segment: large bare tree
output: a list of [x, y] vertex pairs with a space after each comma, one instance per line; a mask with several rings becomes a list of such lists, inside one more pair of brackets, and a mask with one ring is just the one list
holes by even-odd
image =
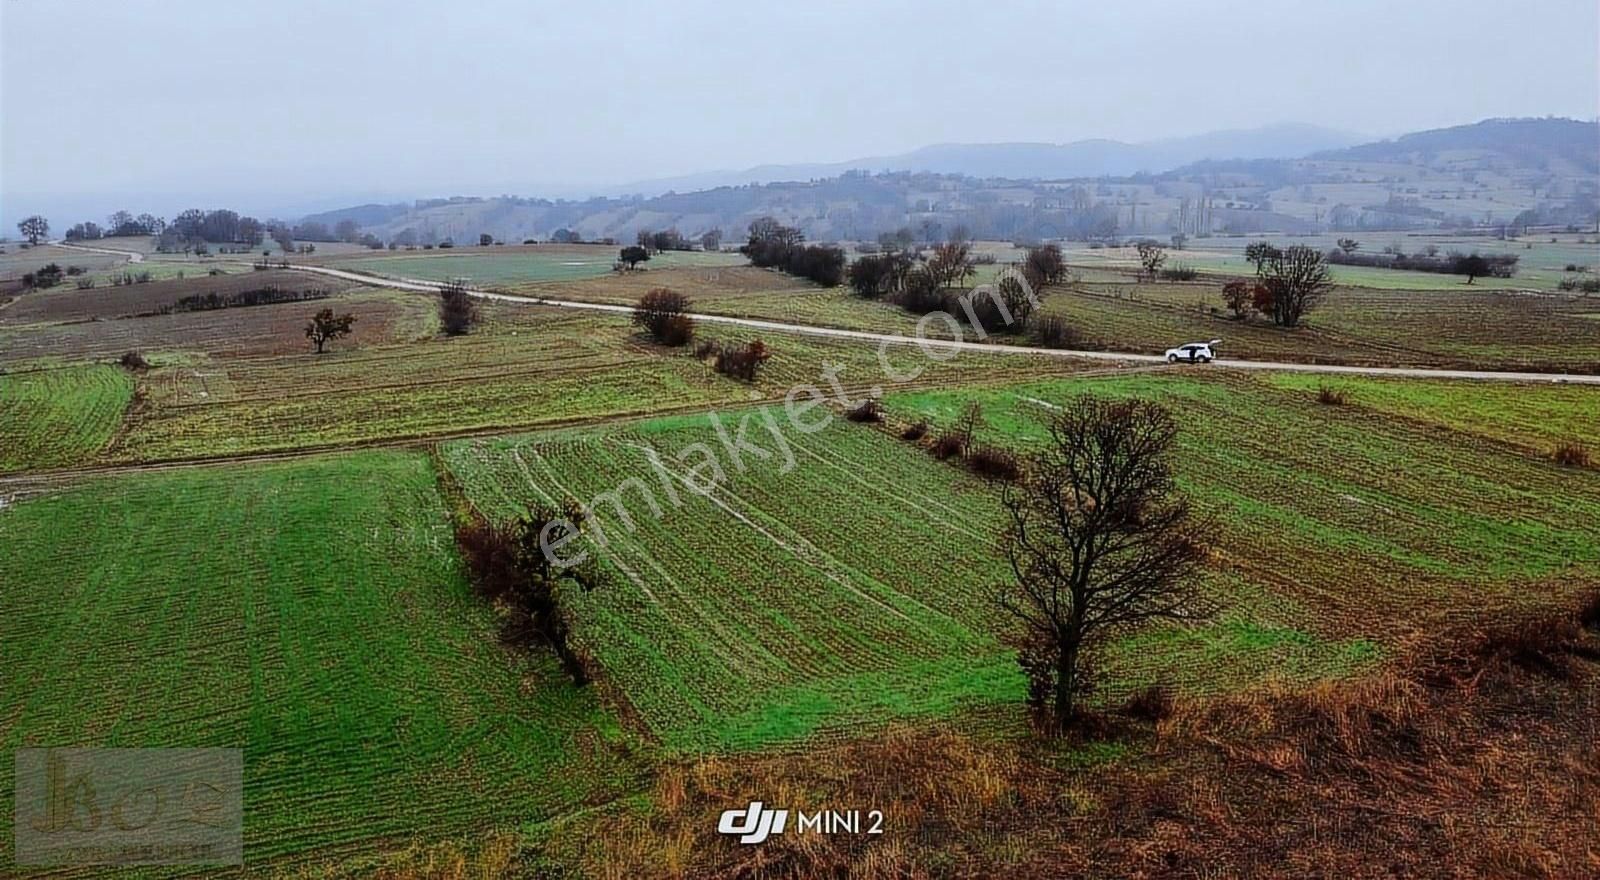
[[999, 604], [1023, 624], [1019, 660], [1030, 679], [1030, 699], [1059, 725], [1072, 720], [1092, 676], [1094, 655], [1106, 636], [1157, 620], [1191, 618], [1205, 613], [1197, 589], [1197, 574], [1205, 554], [1199, 539], [1201, 529], [1173, 482], [1169, 456], [1178, 429], [1167, 409], [1145, 400], [1116, 400], [1086, 395], [1071, 399], [1052, 419], [1047, 448], [1030, 458], [1024, 478], [1002, 496], [1006, 519], [1000, 542], [1013, 578], [1000, 589]]
[[1287, 328], [1296, 327], [1303, 316], [1315, 306], [1332, 286], [1331, 273], [1323, 252], [1307, 245], [1294, 245], [1280, 250], [1273, 248], [1263, 254], [1257, 270], [1259, 279], [1270, 294], [1270, 313], [1274, 323]]

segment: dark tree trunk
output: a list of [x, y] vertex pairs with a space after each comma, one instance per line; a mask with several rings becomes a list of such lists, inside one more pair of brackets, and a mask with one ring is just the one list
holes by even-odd
[[1062, 645], [1057, 657], [1057, 671], [1054, 713], [1057, 723], [1063, 726], [1073, 718], [1076, 710], [1075, 702], [1077, 693], [1077, 663], [1079, 648], [1078, 644]]

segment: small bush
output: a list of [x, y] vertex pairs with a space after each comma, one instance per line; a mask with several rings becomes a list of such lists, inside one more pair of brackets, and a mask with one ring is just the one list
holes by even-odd
[[724, 343], [718, 346], [714, 361], [713, 368], [719, 373], [748, 382], [753, 382], [761, 365], [771, 357], [771, 353], [759, 339], [742, 346]]
[[1017, 479], [1022, 472], [1017, 457], [1010, 452], [999, 447], [985, 446], [974, 449], [968, 460], [968, 464], [972, 471], [988, 479], [1010, 481]]
[[77, 289], [82, 290], [93, 289], [96, 285], [95, 279], [91, 277], [81, 277], [77, 279], [76, 284]]
[[[213, 268], [208, 270], [208, 276], [214, 277], [224, 275], [224, 271], [218, 268]], [[252, 264], [254, 268], [266, 268], [263, 266], [256, 266]]]
[[1035, 322], [1033, 337], [1035, 344], [1041, 347], [1061, 349], [1074, 348], [1080, 344], [1080, 338], [1077, 332], [1060, 316], [1049, 316]]
[[[658, 342], [665, 342], [669, 333], [669, 326], [673, 318], [684, 315], [689, 310], [690, 302], [688, 297], [665, 288], [655, 288], [643, 295], [635, 307], [632, 317], [633, 324], [642, 327]], [[689, 339], [685, 338], [680, 344], [686, 344]]]
[[83, 275], [85, 271], [81, 266], [69, 265], [64, 272], [68, 276], [76, 276]]
[[936, 440], [932, 451], [935, 457], [940, 460], [944, 460], [954, 457], [961, 457], [966, 451], [966, 439], [958, 434], [946, 433], [940, 435]]
[[1174, 281], [1192, 281], [1198, 279], [1198, 271], [1191, 266], [1180, 264], [1169, 268], [1162, 269], [1159, 274], [1163, 280]]
[[876, 398], [867, 398], [846, 413], [846, 418], [850, 421], [860, 423], [874, 423], [883, 421], [881, 405]]
[[718, 341], [711, 339], [703, 339], [696, 345], [694, 353], [696, 358], [703, 360], [713, 355], [718, 350]]
[[1137, 691], [1130, 695], [1123, 705], [1122, 712], [1130, 718], [1151, 722], [1164, 721], [1173, 714], [1174, 702], [1171, 692], [1167, 689], [1158, 685], [1153, 685]]
[[148, 369], [149, 365], [145, 358], [138, 351], [130, 351], [121, 356], [118, 362], [120, 366], [131, 371], [142, 371]]
[[467, 334], [478, 321], [479, 317], [478, 308], [464, 282], [457, 280], [446, 283], [440, 289], [440, 299], [438, 305], [438, 312], [442, 328], [447, 335], [458, 336]]
[[695, 323], [688, 315], [674, 315], [666, 321], [663, 327], [662, 333], [658, 340], [661, 344], [672, 347], [679, 347], [687, 345], [693, 340], [695, 333]]
[[1581, 443], [1575, 441], [1559, 444], [1553, 452], [1553, 458], [1557, 464], [1568, 467], [1585, 468], [1591, 466], [1591, 456], [1586, 447]]
[[1600, 293], [1600, 277], [1586, 277], [1581, 279], [1573, 278], [1562, 279], [1558, 284], [1558, 289], [1562, 291], [1580, 291], [1586, 293]]
[[1320, 404], [1331, 406], [1345, 406], [1349, 401], [1349, 397], [1346, 391], [1325, 385], [1318, 388], [1317, 399]]
[[928, 422], [924, 419], [911, 424], [903, 429], [900, 436], [903, 440], [915, 442], [923, 438], [928, 433], [929, 427]]

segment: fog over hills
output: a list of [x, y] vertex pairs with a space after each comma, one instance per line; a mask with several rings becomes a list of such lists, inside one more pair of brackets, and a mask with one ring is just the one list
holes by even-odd
[[1306, 126], [1280, 126], [1133, 145], [1101, 140], [1060, 145], [1011, 143], [931, 146], [898, 156], [831, 164], [773, 166], [732, 174], [706, 174], [636, 185], [621, 195], [574, 200], [522, 196], [456, 197], [367, 204], [308, 216], [305, 221], [331, 229], [343, 220], [400, 246], [475, 241], [484, 233], [507, 242], [574, 234], [586, 240], [629, 240], [641, 229], [674, 229], [691, 237], [716, 228], [735, 239], [752, 219], [771, 214], [819, 240], [860, 240], [908, 227], [929, 238], [959, 226], [982, 238], [1107, 238], [1121, 235], [1299, 233], [1328, 230], [1465, 228], [1499, 223], [1586, 224], [1600, 198], [1600, 123], [1553, 119], [1495, 119], [1357, 145], [1341, 144], [1352, 136]]
[[718, 171], [636, 182], [595, 192], [599, 195], [655, 195], [758, 183], [798, 181], [837, 176], [849, 171], [904, 171], [955, 174], [981, 178], [1043, 179], [1133, 175], [1137, 173], [1158, 173], [1205, 159], [1295, 158], [1319, 151], [1357, 145], [1370, 139], [1365, 136], [1302, 123], [1287, 123], [1256, 128], [1219, 131], [1141, 143], [1129, 143], [1107, 139], [1089, 139], [1065, 143], [957, 143], [930, 145], [903, 154], [861, 158], [842, 162], [758, 166], [740, 171]]

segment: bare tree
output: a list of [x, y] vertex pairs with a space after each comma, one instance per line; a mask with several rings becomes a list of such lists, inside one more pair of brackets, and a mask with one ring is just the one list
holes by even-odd
[[1270, 313], [1275, 323], [1286, 328], [1296, 327], [1303, 316], [1315, 306], [1332, 286], [1331, 274], [1323, 252], [1310, 246], [1295, 245], [1279, 250], [1275, 248], [1264, 256], [1257, 273], [1270, 298]]
[[1031, 270], [1043, 284], [1038, 286], [1059, 284], [1066, 276], [1066, 267], [1063, 254], [1059, 246], [1053, 243], [1029, 249], [1024, 264], [1026, 269]]
[[325, 308], [318, 312], [305, 327], [305, 336], [314, 343], [316, 353], [322, 353], [327, 342], [350, 334], [356, 318], [352, 313], [336, 316], [332, 308]]
[[950, 241], [935, 247], [933, 256], [928, 263], [928, 270], [938, 282], [940, 287], [950, 288], [957, 285], [976, 274], [975, 262], [972, 257], [970, 244], [964, 242]]
[[1146, 240], [1138, 243], [1136, 249], [1142, 269], [1142, 273], [1153, 281], [1166, 259], [1166, 250], [1154, 241]]
[[1198, 539], [1200, 529], [1174, 484], [1168, 459], [1178, 426], [1166, 409], [1148, 400], [1112, 400], [1085, 394], [1068, 402], [1053, 418], [1047, 448], [1030, 459], [1024, 480], [1002, 492], [1006, 519], [1000, 542], [1014, 577], [1000, 589], [999, 605], [1023, 624], [1018, 661], [1030, 677], [1030, 699], [1058, 724], [1072, 720], [1079, 708], [1079, 698], [1092, 680], [1094, 658], [1107, 636], [1162, 619], [1186, 619], [1202, 614], [1195, 581], [1205, 553]]

